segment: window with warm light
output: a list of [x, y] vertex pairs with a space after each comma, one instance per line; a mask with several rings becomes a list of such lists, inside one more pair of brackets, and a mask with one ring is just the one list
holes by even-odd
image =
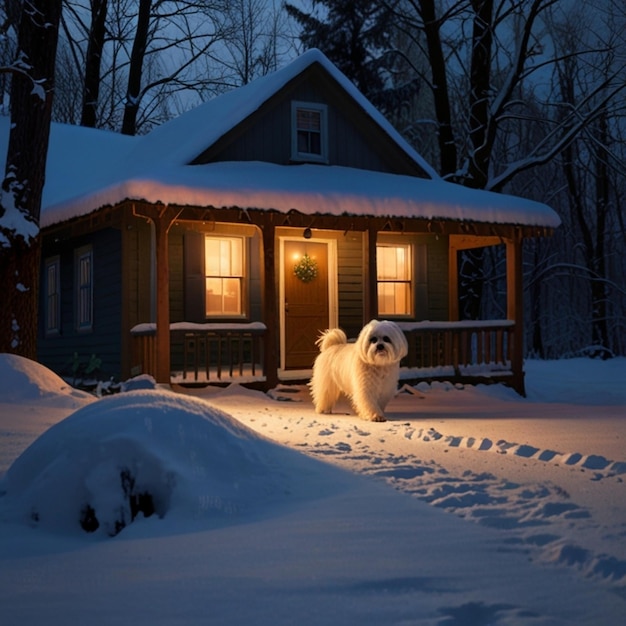
[[239, 237], [220, 237], [206, 236], [205, 241], [206, 317], [220, 317], [239, 316], [243, 315], [243, 279], [244, 257], [244, 239]]
[[410, 244], [393, 245], [389, 244], [378, 244], [377, 249], [377, 279], [378, 301], [378, 312], [380, 316], [410, 316], [412, 312], [412, 257]]
[[327, 162], [327, 110], [326, 105], [314, 103], [292, 102], [292, 160]]
[[45, 282], [45, 313], [44, 317], [45, 321], [45, 332], [48, 336], [60, 333], [60, 260], [58, 256], [45, 259], [45, 274], [44, 278]]

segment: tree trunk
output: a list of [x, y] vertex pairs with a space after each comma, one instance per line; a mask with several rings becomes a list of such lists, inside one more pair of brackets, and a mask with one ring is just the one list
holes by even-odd
[[38, 282], [40, 253], [38, 230], [51, 118], [54, 70], [58, 30], [62, 0], [26, 0], [23, 5], [18, 35], [18, 57], [13, 75], [11, 89], [11, 123], [5, 175], [2, 185], [2, 200], [0, 206], [0, 281], [3, 291], [3, 303], [0, 309], [0, 352], [8, 352], [36, 358]]
[[95, 128], [97, 120], [97, 110], [100, 86], [100, 76], [102, 56], [106, 31], [107, 0], [91, 0], [91, 25], [85, 63], [85, 72], [81, 124], [83, 126]]
[[489, 178], [489, 165], [491, 158], [491, 146], [487, 141], [490, 122], [491, 56], [493, 37], [492, 17], [493, 11], [493, 0], [472, 0], [472, 4], [475, 14], [473, 22], [472, 49], [470, 75], [469, 130], [469, 137], [471, 144], [471, 151], [466, 184], [474, 188], [486, 189]]
[[433, 0], [420, 0], [420, 9], [426, 37], [429, 61], [432, 75], [434, 106], [438, 125], [438, 143], [440, 155], [440, 175], [445, 177], [455, 173], [457, 169], [457, 153], [451, 119], [451, 111], [447, 80], [446, 67], [440, 33], [440, 24], [436, 18], [435, 8]]
[[151, 0], [140, 0], [136, 31], [131, 54], [128, 83], [122, 128], [122, 134], [135, 135], [136, 133], [137, 116], [139, 108], [142, 75], [143, 71], [143, 63], [147, 46], [150, 20]]
[[596, 149], [595, 158], [596, 227], [594, 255], [592, 263], [595, 274], [592, 278], [591, 285], [592, 311], [592, 340], [594, 344], [594, 351], [591, 355], [605, 359], [611, 356], [608, 326], [608, 305], [609, 295], [606, 280], [607, 275], [606, 260], [606, 221], [610, 195], [607, 169], [609, 157], [607, 146], [608, 136], [606, 114], [602, 114], [598, 122], [598, 141], [594, 144]]

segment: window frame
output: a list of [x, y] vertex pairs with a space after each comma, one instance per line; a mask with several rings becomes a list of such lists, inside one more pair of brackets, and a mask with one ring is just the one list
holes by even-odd
[[[292, 161], [322, 163], [326, 164], [329, 162], [328, 157], [328, 108], [326, 104], [300, 101], [291, 101], [291, 157]], [[320, 117], [320, 153], [308, 152], [301, 152], [298, 148], [298, 130], [297, 122], [299, 110], [305, 110], [319, 113]]]
[[[413, 243], [409, 242], [402, 242], [380, 241], [376, 243], [377, 259], [376, 277], [377, 295], [377, 306], [379, 315], [395, 319], [409, 319], [414, 317], [415, 311], [415, 271], [414, 264], [415, 252]], [[408, 278], [381, 278], [379, 274], [380, 270], [378, 259], [378, 251], [382, 248], [392, 248], [396, 249], [403, 248], [406, 252], [406, 266]], [[380, 284], [399, 284], [407, 286], [407, 291], [406, 300], [408, 307], [406, 311], [401, 313], [389, 313], [381, 310], [380, 295]]]
[[[75, 250], [75, 327], [77, 332], [82, 333], [92, 332], [94, 324], [94, 308], [93, 304], [94, 286], [94, 266], [93, 249], [91, 245], [87, 245]], [[88, 280], [84, 280], [82, 262], [87, 259], [89, 261], [88, 272]]]
[[[220, 319], [241, 320], [247, 318], [248, 294], [248, 280], [249, 274], [247, 266], [248, 251], [247, 250], [247, 237], [242, 235], [220, 234], [205, 234], [203, 254], [204, 258], [204, 268], [203, 272], [204, 282], [204, 313], [205, 319], [215, 320]], [[208, 271], [206, 253], [208, 240], [220, 241], [229, 240], [236, 240], [240, 242], [241, 248], [241, 274], [228, 274], [224, 275], [218, 274], [209, 274]], [[212, 312], [208, 311], [207, 294], [208, 294], [207, 283], [210, 278], [231, 279], [238, 279], [239, 283], [239, 313], [231, 313], [225, 312], [223, 306], [220, 312]]]
[[[60, 263], [60, 255], [55, 255], [44, 260], [44, 279], [45, 283], [44, 302], [44, 332], [45, 336], [56, 336], [61, 334], [61, 286]], [[50, 293], [50, 270], [54, 267], [54, 291]], [[53, 323], [50, 322], [52, 316]]]

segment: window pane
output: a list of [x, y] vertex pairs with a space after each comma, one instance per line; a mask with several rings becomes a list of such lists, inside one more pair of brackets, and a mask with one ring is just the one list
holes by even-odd
[[77, 325], [79, 329], [87, 329], [92, 327], [93, 321], [93, 301], [92, 284], [93, 278], [92, 251], [79, 254], [77, 262]]
[[52, 261], [47, 264], [46, 281], [46, 332], [58, 331], [60, 329], [59, 310], [59, 262], [58, 261]]
[[47, 270], [47, 291], [48, 297], [57, 293], [57, 267], [56, 263], [49, 263]]
[[207, 276], [243, 276], [243, 239], [239, 238], [225, 238], [207, 237], [205, 241], [205, 268]]
[[219, 262], [220, 256], [220, 240], [213, 238], [205, 237], [205, 269], [206, 275], [211, 275], [215, 276], [220, 274], [220, 266]]
[[394, 251], [391, 247], [383, 247], [379, 246], [377, 249], [377, 274], [378, 280], [390, 280], [396, 278], [395, 272]]
[[309, 134], [304, 131], [298, 131], [297, 136], [297, 148], [298, 152], [303, 153], [309, 153]]
[[236, 315], [241, 313], [240, 300], [240, 280], [235, 278], [223, 279], [223, 311], [225, 314]]
[[308, 153], [314, 154], [321, 155], [321, 133], [310, 133], [310, 143]]
[[377, 246], [377, 276], [379, 280], [410, 280], [410, 268], [409, 247], [405, 245], [400, 246]]
[[206, 278], [206, 315], [219, 314], [222, 312], [222, 281], [218, 278]]
[[301, 130], [321, 131], [321, 115], [319, 111], [301, 109], [297, 109], [297, 128]]
[[237, 276], [241, 277], [243, 274], [243, 239], [230, 239], [230, 270], [229, 274], [232, 276]]
[[206, 278], [206, 315], [239, 315], [242, 313], [241, 306], [241, 279], [237, 278]]
[[378, 307], [380, 315], [406, 315], [410, 314], [410, 285], [407, 283], [383, 283], [378, 284]]

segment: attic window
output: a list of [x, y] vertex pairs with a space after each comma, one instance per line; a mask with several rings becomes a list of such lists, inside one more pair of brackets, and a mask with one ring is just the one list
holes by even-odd
[[292, 105], [292, 160], [328, 163], [327, 118], [327, 108], [324, 104], [300, 102], [294, 101]]

